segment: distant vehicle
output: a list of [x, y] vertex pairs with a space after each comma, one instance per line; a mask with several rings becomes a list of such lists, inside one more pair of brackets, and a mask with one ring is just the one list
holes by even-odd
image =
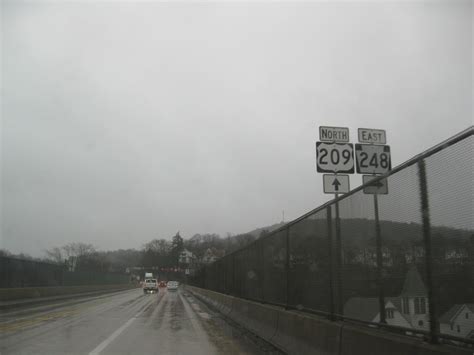
[[158, 288], [158, 284], [156, 279], [145, 279], [144, 283], [143, 284], [143, 290], [144, 294], [151, 293], [158, 293], [159, 289]]
[[159, 287], [162, 288], [167, 286], [167, 285], [166, 281], [160, 281], [159, 283]]
[[177, 290], [179, 285], [180, 284], [176, 281], [168, 281], [167, 285], [167, 289], [170, 290]]

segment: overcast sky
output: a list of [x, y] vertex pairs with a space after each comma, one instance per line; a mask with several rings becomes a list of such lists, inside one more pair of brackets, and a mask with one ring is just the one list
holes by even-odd
[[[473, 124], [473, 28], [472, 1], [414, 2], [263, 2], [258, 4], [221, 2], [99, 2], [83, 1], [27, 2], [2, 0], [2, 175], [2, 223], [0, 246], [14, 252], [26, 252], [39, 257], [44, 249], [76, 241], [91, 243], [100, 249], [137, 248], [153, 238], [169, 238], [179, 230], [184, 237], [209, 232], [236, 234], [282, 221], [282, 209], [288, 221], [331, 199], [322, 193], [322, 176], [315, 171], [315, 146], [319, 125], [349, 126], [353, 143], [357, 141], [357, 127], [386, 129], [394, 166]], [[352, 188], [362, 183], [360, 174], [351, 179]]]

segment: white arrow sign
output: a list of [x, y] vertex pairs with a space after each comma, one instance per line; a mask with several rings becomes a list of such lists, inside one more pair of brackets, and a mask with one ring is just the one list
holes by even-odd
[[341, 194], [348, 193], [350, 189], [349, 184], [349, 175], [340, 175], [324, 174], [323, 179], [324, 193], [333, 194]]

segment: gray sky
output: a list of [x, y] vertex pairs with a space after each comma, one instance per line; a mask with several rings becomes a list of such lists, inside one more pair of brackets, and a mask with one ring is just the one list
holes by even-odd
[[[281, 211], [285, 209], [285, 220], [293, 219], [331, 198], [322, 194], [322, 176], [315, 170], [315, 147], [319, 125], [349, 126], [354, 143], [358, 126], [386, 129], [394, 166], [473, 124], [472, 88], [473, 12], [471, 1], [449, 1], [437, 2], [285, 2], [239, 3], [71, 1], [40, 2], [2, 1], [2, 25], [2, 223], [0, 247], [40, 256], [44, 249], [74, 241], [92, 243], [101, 249], [136, 248], [154, 238], [170, 238], [178, 229], [185, 238], [203, 232], [238, 233], [281, 221]], [[362, 183], [360, 174], [351, 179], [352, 188]]]

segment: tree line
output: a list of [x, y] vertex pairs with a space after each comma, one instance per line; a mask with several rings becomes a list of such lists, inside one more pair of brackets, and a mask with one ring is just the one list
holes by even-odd
[[186, 240], [178, 232], [169, 239], [157, 238], [146, 243], [139, 249], [125, 249], [102, 251], [98, 250], [93, 244], [78, 242], [68, 243], [62, 246], [56, 246], [44, 251], [44, 258], [33, 257], [25, 253], [14, 254], [4, 249], [0, 249], [0, 256], [45, 262], [61, 265], [70, 270], [84, 271], [117, 272], [123, 273], [128, 267], [154, 267], [171, 268], [180, 267], [180, 255], [185, 249], [193, 254], [197, 262], [201, 261], [208, 250], [218, 258], [245, 246], [267, 232], [263, 230], [258, 235], [247, 233], [233, 236], [229, 233], [226, 238], [214, 233], [196, 234]]

